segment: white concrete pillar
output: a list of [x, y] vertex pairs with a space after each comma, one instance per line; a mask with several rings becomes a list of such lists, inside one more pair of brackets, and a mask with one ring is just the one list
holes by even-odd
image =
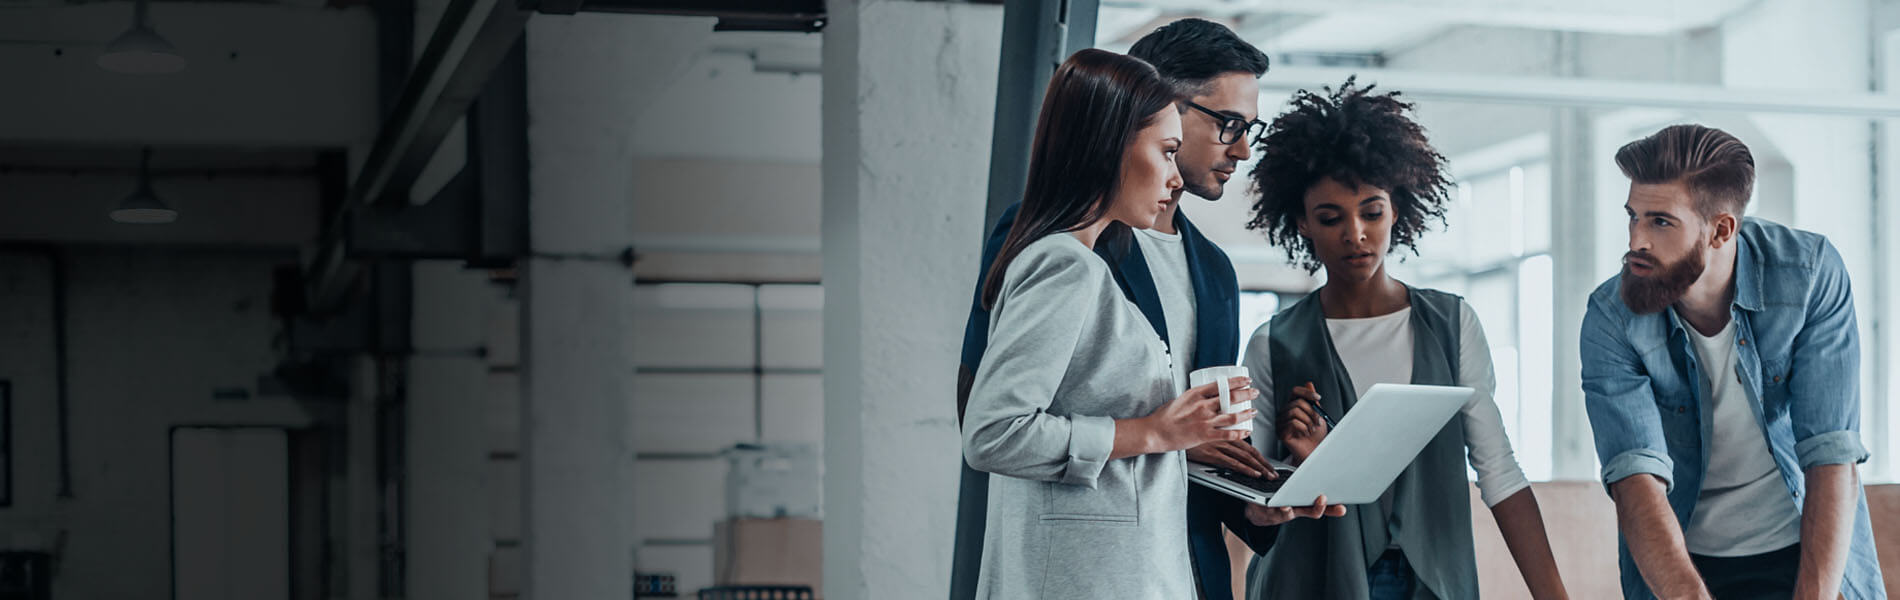
[[[1551, 431], [1553, 479], [1597, 479], [1592, 459], [1596, 454], [1581, 387], [1580, 331], [1589, 296], [1603, 280], [1595, 260], [1596, 217], [1601, 212], [1595, 190], [1597, 157], [1591, 155], [1596, 148], [1589, 111], [1579, 108], [1553, 108], [1550, 141], [1551, 256], [1552, 260], [1552, 348]], [[1555, 70], [1559, 75], [1576, 76], [1581, 60], [1577, 33], [1560, 33], [1557, 45]]]
[[[1869, 449], [1875, 456], [1863, 474], [1870, 480], [1893, 481], [1897, 470], [1889, 456], [1895, 446], [1892, 437], [1900, 433], [1900, 408], [1893, 405], [1894, 399], [1900, 398], [1900, 237], [1890, 234], [1875, 236], [1877, 259], [1882, 268], [1878, 269], [1875, 293], [1878, 309], [1873, 318], [1878, 339], [1872, 344], [1881, 360], [1877, 365], [1862, 366], [1876, 370], [1876, 392], [1886, 399], [1877, 405], [1877, 413], [1862, 415], [1863, 440], [1871, 442]], [[1876, 171], [1879, 177], [1875, 207], [1878, 230], [1884, 232], [1900, 231], [1900, 161], [1895, 158], [1900, 151], [1900, 121], [1887, 120], [1877, 124]], [[1891, 93], [1900, 85], [1900, 29], [1877, 28], [1881, 32], [1876, 40], [1881, 90]], [[1900, 11], [1888, 8], [1889, 19], [1900, 20]]]
[[825, 349], [825, 594], [832, 600], [940, 597], [948, 587], [960, 448], [955, 411], [955, 367], [976, 270], [984, 215], [991, 128], [1003, 14], [998, 6], [927, 2], [847, 0], [829, 3], [824, 52], [823, 262]]
[[[1769, 146], [1793, 167], [1790, 226], [1825, 234], [1844, 259], [1852, 282], [1862, 350], [1861, 373], [1863, 439], [1871, 449], [1881, 437], [1869, 423], [1884, 414], [1885, 397], [1875, 385], [1875, 372], [1881, 369], [1874, 352], [1879, 345], [1873, 329], [1877, 318], [1876, 233], [1885, 233], [1875, 216], [1872, 124], [1865, 118], [1773, 115], [1762, 114], [1747, 119], [1760, 131], [1759, 139], [1743, 139], [1752, 147]], [[1865, 92], [1872, 86], [1872, 3], [1866, 0], [1814, 3], [1797, 0], [1764, 0], [1739, 13], [1723, 25], [1723, 85], [1739, 88], [1768, 88]], [[1876, 454], [1870, 472], [1886, 470], [1884, 454]], [[1757, 202], [1769, 200], [1762, 195], [1777, 190], [1757, 188]]]
[[405, 578], [406, 597], [415, 600], [482, 598], [488, 596], [488, 561], [493, 544], [488, 506], [486, 411], [482, 411], [487, 370], [481, 350], [486, 332], [485, 310], [490, 292], [485, 272], [465, 269], [458, 261], [417, 261], [413, 266], [412, 356], [408, 362], [406, 441], [408, 470]]
[[621, 26], [629, 20], [596, 14], [571, 17], [536, 17], [528, 27], [531, 258], [522, 261], [519, 294], [522, 299], [521, 424], [523, 574], [522, 595], [529, 600], [630, 597], [634, 546], [630, 501], [633, 453], [627, 417], [632, 388], [633, 290], [630, 271], [618, 255], [631, 246], [631, 159], [628, 140], [636, 98], [649, 83], [619, 71], [641, 63], [645, 39]]

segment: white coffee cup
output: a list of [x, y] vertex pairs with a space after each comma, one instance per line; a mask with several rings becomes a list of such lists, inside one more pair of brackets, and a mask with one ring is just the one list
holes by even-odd
[[[1190, 388], [1216, 382], [1219, 395], [1222, 414], [1231, 414], [1240, 413], [1253, 407], [1249, 401], [1234, 402], [1233, 391], [1230, 387], [1230, 379], [1236, 377], [1249, 377], [1250, 373], [1247, 368], [1239, 366], [1218, 366], [1199, 369], [1189, 373]], [[1223, 427], [1224, 430], [1253, 431], [1253, 421], [1249, 419], [1234, 425]]]

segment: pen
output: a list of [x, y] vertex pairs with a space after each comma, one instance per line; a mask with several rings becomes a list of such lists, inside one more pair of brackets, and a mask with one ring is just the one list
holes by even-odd
[[[1336, 425], [1334, 421], [1318, 402], [1310, 402], [1316, 412], [1325, 423], [1329, 430], [1336, 428]], [[1315, 396], [1318, 396], [1316, 389], [1313, 388], [1313, 385], [1310, 381], [1307, 385], [1309, 390], [1313, 390]]]
[[1336, 425], [1333, 420], [1323, 408], [1316, 403], [1313, 403], [1313, 407], [1317, 413], [1326, 424], [1329, 430], [1336, 428]]

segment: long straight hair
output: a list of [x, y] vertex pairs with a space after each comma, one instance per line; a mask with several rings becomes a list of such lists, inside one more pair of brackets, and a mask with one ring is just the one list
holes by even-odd
[[[1123, 155], [1138, 132], [1150, 124], [1156, 114], [1176, 101], [1176, 94], [1153, 67], [1137, 58], [1098, 49], [1081, 49], [1057, 67], [1045, 93], [1033, 142], [1026, 188], [1019, 212], [983, 282], [982, 307], [993, 310], [1010, 263], [1030, 244], [1050, 234], [1070, 232], [1086, 228], [1106, 216], [1119, 181]], [[1112, 240], [1106, 235], [1098, 244]], [[1125, 236], [1126, 231], [1110, 227]]]

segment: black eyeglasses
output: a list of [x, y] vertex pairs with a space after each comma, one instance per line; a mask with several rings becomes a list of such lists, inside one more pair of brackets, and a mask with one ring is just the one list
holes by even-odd
[[1257, 119], [1249, 120], [1213, 110], [1191, 101], [1182, 100], [1185, 104], [1210, 116], [1219, 121], [1219, 142], [1225, 145], [1234, 143], [1249, 133], [1256, 139], [1263, 134], [1267, 124]]

